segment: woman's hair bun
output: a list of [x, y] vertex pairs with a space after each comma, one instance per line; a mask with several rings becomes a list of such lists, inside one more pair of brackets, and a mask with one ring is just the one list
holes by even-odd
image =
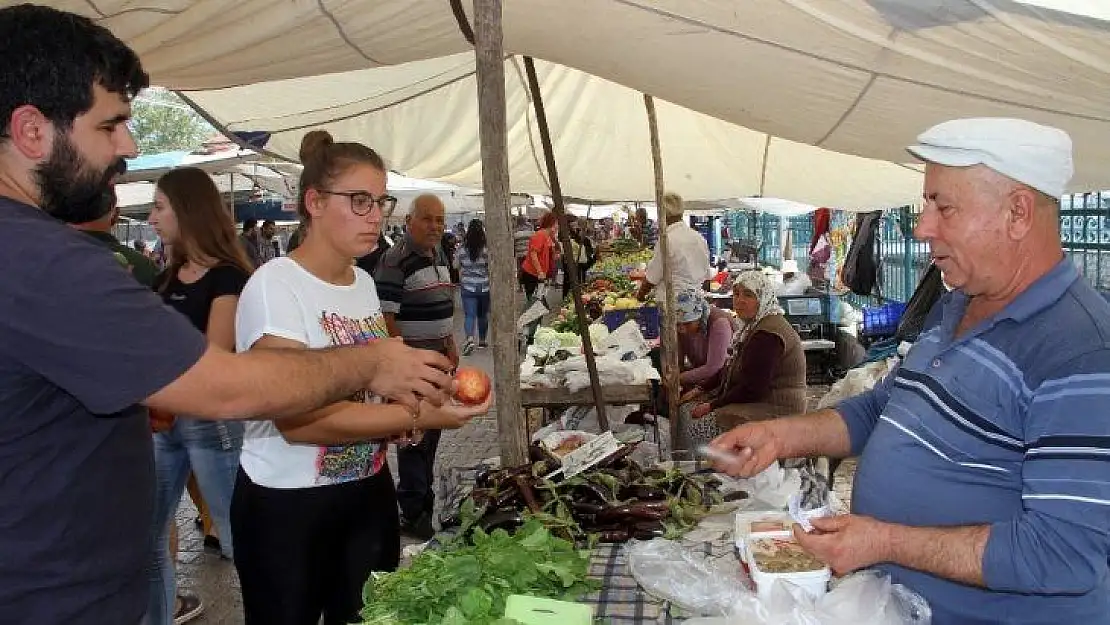
[[324, 160], [323, 157], [328, 148], [335, 144], [334, 140], [329, 132], [325, 130], [312, 130], [303, 136], [299, 152], [299, 157], [302, 164], [312, 161]]

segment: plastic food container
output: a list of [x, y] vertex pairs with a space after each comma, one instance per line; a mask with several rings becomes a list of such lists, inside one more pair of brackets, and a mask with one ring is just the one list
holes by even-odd
[[747, 560], [747, 542], [749, 538], [789, 538], [793, 535], [791, 529], [793, 521], [789, 514], [783, 511], [748, 511], [735, 514], [735, 523], [734, 538], [737, 549], [741, 557]]
[[830, 569], [826, 567], [805, 571], [775, 573], [760, 569], [758, 553], [769, 553], [780, 550], [801, 551], [800, 547], [793, 539], [783, 538], [749, 538], [743, 553], [759, 597], [762, 601], [769, 599], [775, 582], [781, 580], [794, 584], [816, 599], [826, 594], [831, 575]]

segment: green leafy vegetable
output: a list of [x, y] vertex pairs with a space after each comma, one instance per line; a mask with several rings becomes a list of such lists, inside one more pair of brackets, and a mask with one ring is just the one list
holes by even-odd
[[395, 572], [373, 576], [364, 587], [365, 604], [362, 614], [366, 625], [511, 625], [515, 622], [503, 618], [507, 596], [521, 594], [574, 601], [597, 587], [595, 582], [587, 580], [589, 551], [577, 550], [573, 543], [556, 537], [538, 520], [532, 518], [513, 535], [499, 529], [489, 534], [476, 527], [470, 535], [472, 544], [456, 541], [439, 550], [428, 550], [413, 559], [410, 567]]

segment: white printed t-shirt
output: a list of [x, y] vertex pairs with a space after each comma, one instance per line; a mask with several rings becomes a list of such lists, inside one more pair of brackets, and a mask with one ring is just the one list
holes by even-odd
[[[311, 349], [360, 344], [389, 336], [374, 283], [368, 273], [356, 267], [354, 284], [347, 286], [330, 284], [312, 275], [291, 258], [279, 256], [254, 272], [239, 298], [236, 320], [237, 351], [244, 352], [265, 335], [301, 342]], [[386, 445], [380, 441], [346, 445], [325, 446], [287, 442], [272, 421], [252, 421], [247, 423], [241, 457], [241, 466], [253, 482], [264, 487], [281, 489], [304, 488], [349, 482], [374, 475], [385, 465]], [[376, 403], [381, 400], [364, 391], [349, 400]], [[282, 379], [274, 379], [272, 384], [281, 385]]]

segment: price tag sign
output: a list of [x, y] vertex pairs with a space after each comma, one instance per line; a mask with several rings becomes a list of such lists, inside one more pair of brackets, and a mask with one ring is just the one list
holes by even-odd
[[607, 431], [596, 438], [580, 447], [562, 458], [562, 473], [565, 478], [570, 478], [596, 465], [620, 450], [622, 445], [614, 436], [611, 431]]

